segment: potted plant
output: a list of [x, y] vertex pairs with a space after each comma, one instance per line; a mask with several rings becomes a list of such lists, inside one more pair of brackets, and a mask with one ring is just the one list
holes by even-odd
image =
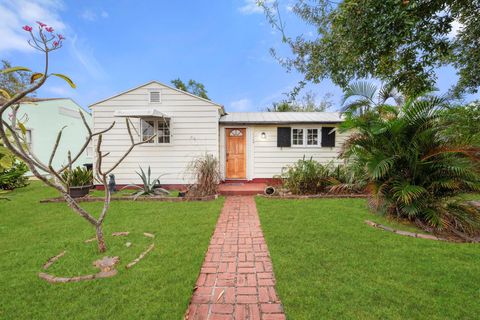
[[69, 195], [73, 198], [77, 198], [86, 196], [89, 192], [92, 187], [93, 183], [93, 172], [85, 168], [80, 167], [76, 167], [76, 168], [72, 170], [66, 169], [62, 175], [63, 179], [65, 180], [68, 187], [68, 191]]

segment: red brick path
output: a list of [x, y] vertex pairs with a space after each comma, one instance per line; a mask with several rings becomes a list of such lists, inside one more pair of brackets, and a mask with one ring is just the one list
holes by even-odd
[[246, 196], [237, 196], [233, 197], [227, 197], [219, 219], [201, 270], [191, 302], [185, 318], [190, 320], [195, 319], [205, 319], [214, 320], [227, 319], [274, 320], [285, 319], [282, 306], [274, 288], [275, 282], [268, 250], [261, 229], [254, 198]]

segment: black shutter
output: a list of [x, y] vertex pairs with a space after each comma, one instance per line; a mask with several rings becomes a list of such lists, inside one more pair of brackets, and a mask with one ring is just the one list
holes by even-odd
[[335, 147], [335, 137], [336, 131], [330, 132], [336, 127], [322, 127], [322, 135], [321, 146], [324, 147]]
[[277, 127], [277, 147], [291, 147], [291, 128], [289, 127]]

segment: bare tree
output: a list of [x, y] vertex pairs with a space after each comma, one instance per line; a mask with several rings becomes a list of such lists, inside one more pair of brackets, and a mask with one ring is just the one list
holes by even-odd
[[[65, 39], [62, 35], [54, 34], [54, 29], [38, 21], [38, 33], [34, 34], [30, 25], [22, 28], [29, 33], [31, 38], [28, 42], [32, 47], [44, 53], [45, 59], [44, 73], [32, 73], [31, 80], [31, 86], [13, 95], [0, 87], [0, 94], [6, 98], [0, 101], [0, 119], [4, 119], [3, 114], [8, 113], [9, 120], [0, 120], [0, 138], [8, 149], [12, 151], [14, 155], [26, 163], [33, 175], [43, 182], [59, 191], [71, 209], [95, 227], [99, 252], [106, 252], [106, 247], [102, 227], [110, 205], [111, 196], [108, 186], [107, 178], [137, 145], [149, 142], [154, 136], [146, 141], [135, 142], [131, 129], [131, 121], [126, 117], [126, 125], [130, 140], [130, 146], [114, 165], [108, 169], [102, 168], [102, 160], [109, 155], [101, 151], [103, 135], [114, 127], [115, 121], [107, 129], [93, 133], [81, 111], [80, 113], [81, 118], [87, 130], [88, 135], [86, 140], [74, 157], [68, 150], [67, 163], [59, 168], [54, 168], [52, 164], [61, 141], [63, 128], [58, 134], [48, 163], [44, 163], [34, 154], [25, 140], [25, 125], [16, 117], [22, 99], [42, 86], [50, 76], [54, 76], [64, 79], [74, 89], [75, 85], [65, 74], [49, 73], [49, 53], [62, 47], [62, 43]], [[95, 178], [104, 186], [105, 194], [103, 207], [97, 219], [80, 206], [76, 200], [69, 195], [67, 183], [62, 177], [62, 172], [70, 168], [87, 148], [94, 138], [96, 138]], [[0, 71], [4, 73], [31, 71], [23, 67], [14, 67]], [[50, 180], [39, 172], [44, 170], [54, 178]]]

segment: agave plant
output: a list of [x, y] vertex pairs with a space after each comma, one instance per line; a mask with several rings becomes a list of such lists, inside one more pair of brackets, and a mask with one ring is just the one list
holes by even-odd
[[472, 190], [476, 191], [480, 190], [480, 176], [474, 165], [479, 161], [479, 147], [462, 144], [446, 135], [442, 117], [447, 104], [444, 99], [433, 97], [425, 97], [418, 99], [409, 99], [401, 108], [389, 110], [388, 118], [378, 108], [369, 110], [357, 117], [354, 113], [348, 113], [344, 128], [353, 129], [355, 133], [346, 142], [343, 157], [347, 159], [351, 165], [365, 172], [365, 178], [372, 196], [371, 203], [374, 208], [389, 215], [413, 221], [425, 229], [437, 232], [447, 232], [473, 242], [480, 234], [480, 212], [466, 203], [457, 201], [455, 196], [461, 192]]
[[161, 175], [156, 178], [152, 180], [151, 177], [151, 168], [152, 167], [148, 166], [147, 174], [140, 166], [140, 172], [136, 172], [139, 177], [141, 178], [142, 182], [142, 186], [135, 184], [131, 184], [126, 186], [121, 190], [132, 187], [138, 189], [139, 189], [133, 196], [135, 201], [139, 196], [148, 195], [154, 195], [163, 194], [168, 195], [169, 191], [160, 187], [160, 179]]

